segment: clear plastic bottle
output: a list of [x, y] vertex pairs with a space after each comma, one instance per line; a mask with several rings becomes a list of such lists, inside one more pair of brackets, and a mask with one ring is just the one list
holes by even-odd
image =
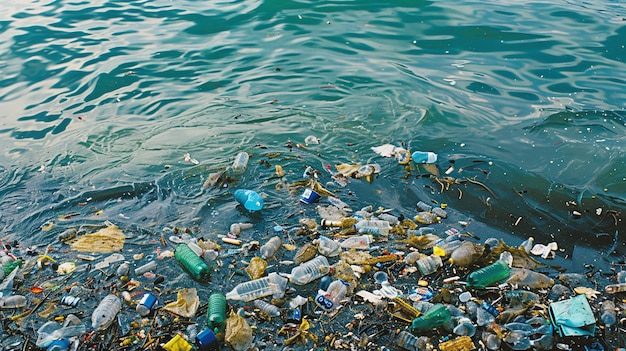
[[354, 218], [349, 217], [351, 218], [343, 218], [339, 220], [334, 220], [322, 219], [320, 223], [323, 229], [334, 228], [349, 228], [354, 226], [357, 222], [358, 221]]
[[[79, 336], [86, 332], [86, 327], [79, 318], [72, 314], [69, 314], [65, 319], [63, 325], [55, 321], [50, 321], [45, 323], [38, 329], [37, 334], [36, 346], [43, 348], [52, 346], [55, 340], [61, 340], [73, 337]], [[68, 341], [67, 345], [69, 345]]]
[[116, 295], [110, 294], [103, 298], [94, 311], [93, 311], [91, 320], [92, 322], [92, 328], [95, 330], [104, 330], [110, 326], [121, 309], [122, 302]]
[[235, 236], [239, 236], [242, 230], [252, 229], [253, 225], [252, 223], [234, 223], [230, 225], [229, 232]]
[[322, 235], [313, 243], [317, 243], [318, 251], [321, 254], [328, 257], [334, 257], [339, 255], [341, 251], [340, 243], [334, 240]]
[[431, 211], [433, 214], [440, 218], [447, 218], [447, 213], [443, 208], [439, 207], [434, 207]]
[[0, 298], [0, 308], [9, 309], [13, 309], [22, 308], [26, 306], [26, 304], [27, 300], [25, 296], [21, 295], [10, 295], [12, 296], [7, 296]]
[[395, 340], [395, 344], [404, 349], [411, 351], [424, 351], [428, 350], [428, 346], [429, 342], [428, 337], [424, 336], [418, 337], [412, 334], [405, 330], [403, 330], [396, 336]]
[[246, 171], [249, 160], [249, 156], [247, 152], [239, 152], [236, 156], [232, 164], [231, 169], [233, 173], [234, 174], [238, 175], [242, 174]]
[[554, 280], [544, 274], [527, 269], [523, 268], [518, 268], [512, 267], [510, 272], [510, 276], [506, 282], [512, 284], [516, 284], [522, 287], [528, 287], [532, 289], [539, 289], [550, 288], [554, 284]]
[[421, 258], [416, 263], [417, 267], [423, 276], [431, 274], [435, 272], [442, 266], [442, 262], [441, 257], [432, 255]]
[[231, 300], [238, 300], [248, 302], [261, 297], [272, 295], [276, 298], [284, 296], [285, 291], [288, 280], [287, 278], [282, 277], [276, 273], [272, 272], [266, 277], [261, 278], [245, 282], [238, 284], [235, 288], [225, 295], [226, 299]]
[[369, 220], [363, 219], [355, 224], [355, 229], [360, 233], [367, 233], [376, 235], [387, 236], [391, 229], [390, 223], [388, 221], [371, 219]]
[[251, 212], [258, 211], [262, 209], [264, 205], [264, 201], [260, 195], [254, 191], [246, 189], [239, 189], [234, 192], [234, 196], [237, 202], [244, 206], [245, 209]]
[[417, 209], [423, 212], [429, 212], [431, 211], [433, 207], [430, 205], [422, 201], [419, 201], [416, 205]]
[[611, 300], [606, 300], [601, 303], [600, 310], [600, 319], [605, 326], [610, 327], [616, 324], [617, 320], [615, 303]]
[[227, 297], [220, 293], [214, 293], [209, 296], [208, 302], [207, 313], [207, 326], [217, 333], [225, 331], [226, 313], [227, 305], [226, 298]]
[[389, 222], [389, 224], [393, 226], [399, 224], [399, 218], [391, 214], [387, 213], [381, 213], [377, 215], [377, 219]]
[[350, 237], [342, 241], [340, 244], [341, 247], [347, 249], [359, 249], [366, 250], [370, 248], [370, 245], [373, 241], [373, 235], [362, 235]]
[[466, 278], [467, 283], [468, 287], [483, 289], [486, 287], [503, 280], [509, 277], [510, 273], [510, 268], [507, 263], [501, 260], [497, 260], [497, 261], [485, 267], [479, 269], [470, 273]]
[[317, 295], [315, 299], [315, 303], [323, 310], [326, 312], [330, 312], [340, 307], [340, 301], [345, 297], [347, 290], [347, 284], [340, 280], [334, 280], [325, 291], [319, 290]]
[[437, 223], [440, 219], [437, 215], [431, 212], [427, 212], [423, 211], [424, 212], [420, 212], [415, 216], [415, 220], [419, 223], [429, 225], [427, 224], [432, 224]]
[[157, 297], [151, 293], [148, 292], [144, 294], [142, 298], [139, 302], [136, 307], [136, 310], [139, 315], [143, 317], [147, 316], [151, 313], [152, 309], [158, 302]]
[[317, 256], [315, 258], [303, 263], [298, 266], [293, 268], [290, 275], [290, 281], [295, 284], [300, 285], [304, 285], [329, 273], [330, 269], [330, 266], [325, 256]]
[[483, 248], [469, 241], [465, 241], [460, 244], [450, 255], [449, 263], [462, 267], [467, 267], [473, 263], [481, 256], [483, 252]]
[[156, 270], [157, 266], [157, 262], [153, 260], [149, 262], [139, 267], [138, 267], [134, 270], [134, 274], [137, 276], [143, 275], [145, 273]]
[[276, 236], [272, 236], [266, 243], [261, 246], [259, 251], [261, 258], [265, 259], [266, 260], [274, 256], [275, 254], [280, 248], [282, 244], [280, 237]]
[[254, 301], [254, 305], [262, 311], [266, 313], [272, 317], [279, 317], [281, 313], [279, 307], [267, 302], [263, 300], [258, 299]]

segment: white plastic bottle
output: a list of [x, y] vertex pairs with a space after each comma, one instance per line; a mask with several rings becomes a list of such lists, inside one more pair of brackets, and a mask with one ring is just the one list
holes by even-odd
[[302, 285], [306, 284], [312, 281], [321, 277], [326, 274], [330, 272], [330, 266], [325, 256], [318, 256], [292, 269], [290, 276], [290, 281], [295, 284]]
[[350, 237], [341, 242], [340, 245], [342, 248], [349, 249], [361, 249], [366, 250], [370, 248], [370, 245], [373, 241], [373, 235], [362, 235]]
[[355, 226], [356, 230], [361, 233], [370, 233], [370, 234], [386, 236], [388, 235], [391, 229], [390, 222], [383, 220], [373, 220], [375, 219], [368, 220], [364, 219], [356, 223]]
[[323, 255], [329, 257], [333, 257], [339, 255], [341, 251], [341, 246], [338, 242], [325, 236], [320, 236], [316, 241], [318, 248], [318, 252]]
[[258, 298], [271, 295], [276, 298], [280, 298], [284, 295], [288, 279], [281, 276], [274, 272], [265, 277], [245, 282], [238, 284], [235, 288], [225, 295], [227, 300], [238, 300], [248, 302]]
[[277, 306], [267, 302], [259, 299], [254, 301], [254, 305], [262, 311], [266, 313], [272, 317], [276, 317], [280, 316], [280, 308]]

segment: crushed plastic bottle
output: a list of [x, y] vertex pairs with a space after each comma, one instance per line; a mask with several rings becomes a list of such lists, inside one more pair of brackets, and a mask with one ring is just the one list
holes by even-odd
[[92, 328], [99, 331], [104, 330], [109, 327], [114, 320], [121, 309], [122, 302], [116, 295], [110, 294], [103, 298], [92, 314]]
[[235, 236], [239, 236], [241, 232], [241, 231], [245, 230], [250, 229], [253, 227], [253, 223], [243, 223], [239, 222], [241, 223], [234, 223], [230, 225], [229, 232]]
[[263, 297], [271, 295], [276, 298], [280, 298], [284, 295], [288, 279], [281, 276], [274, 272], [265, 277], [245, 282], [238, 284], [235, 288], [225, 295], [226, 299], [231, 300], [238, 300], [248, 302]]
[[325, 236], [321, 235], [314, 242], [314, 244], [317, 244], [318, 252], [323, 255], [327, 257], [334, 257], [339, 255], [341, 251], [340, 243], [336, 241]]
[[415, 264], [423, 276], [429, 275], [437, 271], [442, 265], [442, 261], [441, 257], [435, 255], [431, 255], [419, 259]]
[[266, 260], [274, 256], [275, 254], [280, 248], [282, 244], [280, 237], [276, 236], [272, 236], [266, 243], [261, 246], [259, 251], [261, 258], [265, 259]]
[[[38, 329], [37, 334], [36, 346], [43, 348], [47, 348], [51, 346], [51, 344], [58, 340], [64, 340], [81, 335], [86, 332], [86, 328], [82, 321], [73, 314], [69, 314], [65, 319], [63, 325], [55, 321], [49, 321], [45, 323]], [[69, 345], [68, 341], [67, 345]]]
[[340, 243], [340, 247], [347, 249], [355, 249], [366, 250], [370, 248], [370, 245], [373, 241], [373, 235], [361, 235], [359, 236], [354, 236], [347, 238]]
[[465, 241], [460, 244], [450, 255], [449, 263], [462, 267], [467, 267], [474, 263], [483, 253], [484, 249], [482, 246], [479, 246], [469, 241]]
[[414, 218], [417, 222], [423, 224], [427, 225], [432, 224], [439, 222], [440, 218], [435, 214], [431, 212], [419, 212]]
[[327, 291], [319, 290], [317, 295], [315, 299], [315, 303], [323, 310], [326, 312], [330, 312], [340, 307], [340, 301], [345, 297], [347, 290], [347, 283], [340, 280], [336, 280], [332, 281], [326, 290]]
[[605, 326], [610, 327], [616, 324], [617, 322], [616, 308], [615, 303], [611, 300], [606, 300], [601, 303], [600, 308], [600, 319]]
[[313, 259], [303, 263], [298, 266], [293, 268], [290, 275], [290, 281], [295, 284], [300, 285], [304, 285], [329, 273], [330, 269], [330, 266], [325, 256], [318, 256]]

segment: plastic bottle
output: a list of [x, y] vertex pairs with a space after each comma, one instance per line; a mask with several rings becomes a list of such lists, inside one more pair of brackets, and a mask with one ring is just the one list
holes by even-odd
[[[69, 314], [65, 319], [63, 325], [55, 321], [49, 321], [45, 323], [38, 329], [37, 334], [36, 346], [41, 348], [48, 347], [48, 351], [53, 347], [52, 349], [59, 350], [64, 350], [58, 347], [65, 345], [67, 350], [69, 343], [68, 338], [79, 336], [86, 332], [86, 327], [79, 318], [72, 314]], [[66, 340], [67, 343], [54, 343], [60, 340]]]
[[613, 294], [622, 292], [626, 292], [626, 283], [619, 283], [615, 284], [612, 284], [608, 285], [605, 287], [605, 291], [610, 294]]
[[127, 262], [122, 262], [118, 267], [116, 271], [116, 273], [118, 277], [128, 276], [128, 275], [130, 272], [130, 264]]
[[425, 225], [437, 223], [440, 219], [437, 215], [431, 212], [427, 212], [423, 211], [425, 212], [419, 212], [414, 218], [418, 223], [425, 224], [427, 224]]
[[617, 320], [616, 311], [616, 306], [612, 300], [606, 300], [601, 303], [600, 310], [600, 318], [602, 322], [605, 326], [610, 327], [616, 324]]
[[483, 251], [483, 247], [468, 241], [462, 242], [460, 246], [455, 249], [450, 255], [449, 263], [462, 267], [467, 267], [472, 264], [482, 255]]
[[27, 303], [26, 297], [22, 295], [12, 295], [10, 296], [1, 297], [0, 300], [0, 308], [11, 309], [22, 308], [26, 306], [26, 301]]
[[535, 303], [539, 303], [541, 298], [537, 294], [530, 291], [524, 290], [513, 290], [509, 291], [505, 291], [503, 295], [504, 299], [511, 305], [520, 304], [527, 305], [532, 302]]
[[431, 211], [433, 207], [430, 205], [422, 201], [419, 201], [416, 205], [417, 209], [424, 212], [429, 212]]
[[366, 250], [370, 248], [370, 245], [373, 241], [373, 235], [362, 235], [350, 237], [342, 241], [340, 244], [341, 247], [347, 249], [361, 249]]
[[380, 220], [390, 222], [388, 223], [392, 226], [396, 225], [400, 223], [399, 218], [394, 215], [387, 213], [381, 213], [377, 215], [377, 218]]
[[238, 284], [235, 288], [225, 295], [226, 299], [231, 300], [238, 300], [248, 302], [264, 296], [273, 295], [273, 297], [278, 298], [283, 297], [287, 285], [288, 279], [281, 276], [274, 272], [265, 277], [245, 282]]
[[137, 276], [143, 275], [145, 273], [156, 270], [157, 266], [157, 262], [153, 260], [139, 267], [138, 267], [134, 270], [134, 274]]
[[447, 218], [447, 213], [443, 208], [439, 207], [435, 207], [430, 211], [438, 217], [443, 218]]
[[239, 236], [242, 230], [250, 229], [254, 226], [253, 225], [252, 223], [234, 223], [230, 225], [229, 232], [235, 236]]
[[433, 248], [433, 254], [438, 256], [445, 257], [449, 257], [453, 251], [454, 252], [463, 242], [460, 240], [451, 240], [453, 241], [439, 240]]
[[254, 305], [262, 311], [266, 313], [272, 317], [276, 317], [280, 316], [280, 309], [279, 307], [265, 301], [258, 299], [254, 301]]
[[325, 256], [317, 256], [315, 258], [303, 263], [298, 266], [293, 268], [290, 275], [290, 281], [295, 284], [302, 285], [306, 284], [327, 274], [330, 270], [330, 266]]
[[210, 328], [216, 333], [224, 332], [225, 328], [226, 317], [226, 313], [227, 305], [226, 298], [223, 294], [219, 293], [214, 293], [209, 296], [208, 302], [207, 313], [207, 326]]
[[334, 257], [340, 254], [341, 250], [340, 243], [334, 240], [322, 235], [313, 243], [317, 243], [318, 251], [321, 254], [327, 257]]
[[510, 273], [510, 268], [507, 263], [501, 260], [497, 260], [497, 261], [487, 266], [472, 272], [468, 275], [466, 279], [468, 287], [482, 289], [497, 282], [501, 281], [509, 277]]
[[417, 267], [423, 276], [431, 274], [435, 272], [442, 266], [442, 262], [441, 257], [432, 255], [421, 258], [416, 263]]
[[325, 291], [319, 290], [317, 295], [315, 299], [315, 303], [323, 310], [326, 312], [332, 311], [340, 307], [340, 302], [345, 296], [347, 291], [347, 287], [346, 283], [340, 280], [334, 280]]
[[376, 235], [387, 236], [391, 229], [390, 223], [388, 221], [371, 219], [369, 220], [363, 219], [355, 224], [355, 229], [360, 233], [368, 233]]
[[495, 351], [500, 350], [501, 342], [501, 340], [496, 334], [488, 332], [484, 332], [481, 336], [481, 338], [487, 349], [491, 351]]
[[426, 163], [431, 164], [436, 162], [437, 160], [437, 154], [430, 152], [416, 151], [411, 154], [411, 156], [412, 160], [416, 163], [420, 164], [422, 163]]
[[190, 275], [194, 279], [198, 281], [207, 281], [210, 276], [210, 270], [208, 266], [205, 261], [196, 254], [187, 244], [183, 243], [178, 246], [175, 251], [174, 254], [176, 260]]
[[427, 311], [422, 315], [412, 320], [411, 324], [410, 329], [413, 334], [423, 333], [448, 323], [451, 317], [450, 313], [444, 304], [436, 304]]
[[239, 152], [236, 156], [232, 164], [231, 169], [233, 173], [234, 174], [238, 175], [243, 174], [246, 170], [248, 164], [249, 158], [249, 156], [247, 152]]
[[18, 268], [16, 267], [21, 267], [23, 262], [21, 258], [16, 260], [11, 260], [2, 264], [2, 267], [4, 274], [5, 277], [12, 273], [14, 269]]
[[148, 316], [151, 312], [153, 307], [158, 303], [157, 298], [156, 296], [151, 293], [147, 292], [143, 296], [139, 303], [137, 304], [136, 309], [137, 313], [141, 316], [143, 317]]
[[539, 289], [550, 288], [554, 284], [554, 280], [550, 278], [544, 274], [527, 269], [523, 268], [518, 268], [512, 267], [510, 273], [510, 277], [506, 281], [507, 283], [520, 285], [518, 286], [523, 287], [528, 287], [532, 289]]
[[272, 236], [266, 243], [261, 246], [259, 251], [262, 258], [266, 260], [274, 256], [274, 254], [278, 251], [282, 244], [280, 237], [276, 236]]
[[243, 205], [245, 209], [251, 212], [258, 211], [262, 209], [264, 205], [264, 201], [260, 195], [254, 191], [245, 189], [239, 189], [234, 192], [234, 196], [237, 202]]
[[422, 254], [418, 251], [413, 251], [405, 255], [403, 260], [406, 264], [413, 265], [422, 257]]
[[334, 228], [349, 228], [354, 226], [357, 222], [358, 221], [354, 218], [343, 218], [340, 220], [334, 220], [322, 219], [320, 223], [323, 229]]
[[412, 351], [423, 351], [427, 350], [427, 344], [429, 343], [428, 338], [429, 337], [423, 336], [418, 337], [412, 334], [407, 331], [403, 330], [396, 336], [395, 341], [396, 345], [407, 350]]
[[94, 311], [93, 310], [91, 321], [92, 319], [92, 328], [95, 330], [104, 330], [110, 326], [121, 309], [122, 302], [116, 295], [110, 294], [103, 298]]
[[455, 317], [453, 320], [453, 333], [460, 336], [466, 336], [473, 337], [476, 331], [476, 327], [472, 323], [470, 319], [466, 317]]

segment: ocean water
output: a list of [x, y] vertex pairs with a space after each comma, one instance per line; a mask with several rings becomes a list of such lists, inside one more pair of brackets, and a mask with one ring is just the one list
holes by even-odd
[[[314, 216], [314, 209], [298, 202], [299, 192], [288, 191], [288, 185], [301, 179], [307, 165], [319, 171], [321, 182], [356, 209], [369, 204], [411, 216], [418, 200], [444, 202], [461, 217], [481, 223], [521, 241], [532, 235], [538, 242], [558, 241], [573, 266], [585, 260], [571, 258], [577, 246], [598, 254], [608, 262], [623, 260], [626, 175], [624, 148], [626, 140], [626, 6], [618, 1], [571, 2], [567, 1], [216, 1], [169, 0], [135, 1], [17, 1], [0, 4], [0, 228], [4, 240], [17, 240], [29, 245], [56, 244], [56, 234], [67, 227], [108, 220], [125, 228], [143, 228], [146, 232], [130, 240], [137, 245], [173, 226], [196, 228], [201, 235], [214, 238], [227, 232], [231, 222], [253, 221], [260, 232], [277, 224], [292, 226], [304, 215]], [[454, 180], [444, 188], [423, 169], [413, 168], [409, 174], [392, 159], [380, 157], [370, 148], [389, 143], [410, 149], [437, 152], [440, 174]], [[354, 178], [345, 188], [332, 183], [328, 170], [341, 163], [378, 163], [382, 169], [372, 183]], [[204, 188], [208, 175], [229, 165], [240, 150], [251, 154], [249, 169], [238, 182], [227, 187]], [[250, 188], [264, 195], [267, 208], [252, 216], [237, 206], [232, 195], [235, 188]], [[274, 175], [274, 165], [281, 165], [287, 173], [282, 179]], [[319, 138], [320, 144], [303, 145], [307, 135]], [[490, 192], [467, 179], [487, 185]]]
[[[623, 263], [626, 250], [623, 213], [626, 208], [626, 5], [619, 1], [427, 1], [358, 1], [260, 0], [226, 1], [167, 0], [31, 1], [21, 0], [0, 3], [0, 231], [2, 240], [42, 251], [49, 246], [57, 259], [73, 259], [73, 254], [56, 236], [67, 228], [111, 222], [121, 227], [127, 236], [124, 253], [154, 255], [160, 236], [169, 237], [174, 227], [190, 228], [195, 236], [219, 240], [233, 222], [253, 222], [254, 230], [242, 233], [241, 240], [265, 242], [277, 224], [291, 234], [301, 218], [318, 218], [315, 206], [298, 202], [302, 188], [290, 189], [309, 166], [318, 173], [321, 184], [356, 210], [367, 205], [390, 209], [392, 214], [414, 217], [418, 200], [447, 205], [451, 215], [441, 226], [470, 231], [482, 240], [490, 236], [503, 237], [513, 246], [532, 236], [539, 243], [558, 241], [557, 262], [563, 269], [577, 271]], [[385, 144], [438, 153], [439, 181], [420, 165], [407, 170], [393, 159], [380, 157], [371, 148]], [[354, 178], [345, 186], [332, 182], [331, 173], [341, 163], [377, 163], [381, 169], [371, 182]], [[228, 167], [240, 150], [251, 154], [247, 171], [236, 182], [216, 187], [204, 187], [209, 176]], [[232, 193], [239, 188], [253, 189], [265, 198], [264, 210], [252, 214], [237, 206]], [[228, 290], [248, 277], [235, 277], [224, 267], [202, 291], [203, 302], [211, 290]], [[172, 261], [158, 273], [171, 277], [164, 284], [164, 291], [195, 285]], [[311, 240], [307, 237], [289, 237], [298, 246]], [[285, 177], [275, 176], [275, 165], [283, 166]], [[319, 139], [320, 144], [304, 143], [309, 135]], [[95, 308], [95, 296], [85, 306]], [[281, 258], [292, 259], [290, 251]]]

